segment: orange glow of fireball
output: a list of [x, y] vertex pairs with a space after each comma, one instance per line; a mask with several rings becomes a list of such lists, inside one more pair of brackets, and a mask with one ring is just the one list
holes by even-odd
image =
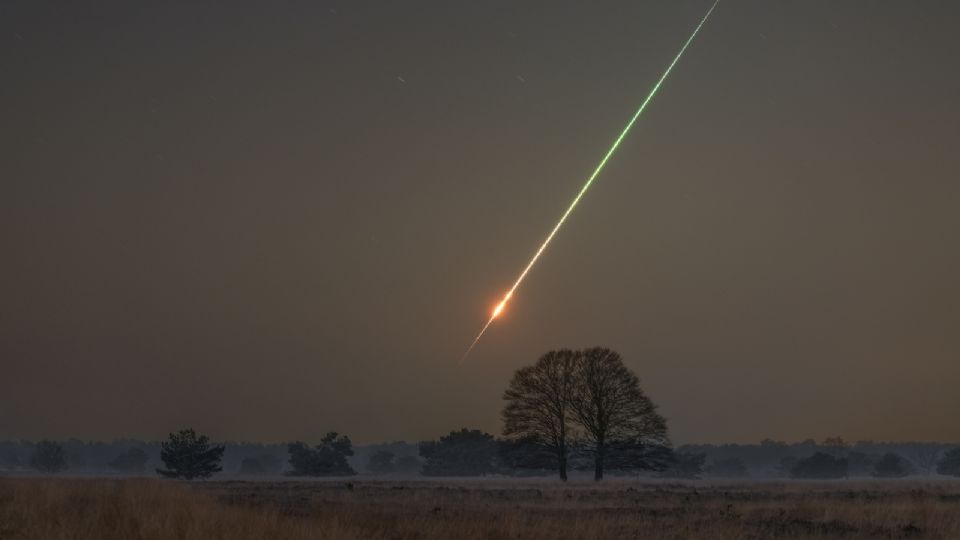
[[512, 295], [512, 291], [507, 293], [507, 294], [503, 299], [494, 309], [492, 313], [491, 320], [499, 317], [505, 308], [507, 303], [510, 299]]

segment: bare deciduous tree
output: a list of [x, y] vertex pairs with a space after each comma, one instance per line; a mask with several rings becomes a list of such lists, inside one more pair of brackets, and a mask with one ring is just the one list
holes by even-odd
[[571, 407], [579, 423], [583, 426], [589, 447], [594, 457], [595, 480], [602, 480], [604, 471], [604, 459], [609, 444], [618, 441], [633, 441], [637, 444], [668, 445], [666, 423], [664, 418], [656, 412], [656, 406], [642, 391], [637, 376], [625, 366], [619, 354], [609, 349], [596, 347], [578, 352], [576, 363], [576, 383]]
[[545, 353], [534, 365], [522, 368], [516, 371], [503, 397], [507, 404], [502, 414], [504, 421], [504, 435], [529, 441], [554, 453], [561, 480], [567, 481], [567, 457], [571, 432], [572, 414], [570, 408], [574, 396], [577, 353], [567, 349]]

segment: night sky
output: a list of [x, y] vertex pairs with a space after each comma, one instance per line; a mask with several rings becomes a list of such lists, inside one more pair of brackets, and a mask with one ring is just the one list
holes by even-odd
[[707, 9], [711, 0], [657, 0], [612, 2], [324, 1], [281, 2], [143, 1], [96, 2], [7, 0], [0, 8], [0, 438], [162, 438], [171, 430], [192, 426], [220, 440], [315, 440], [328, 429], [345, 432], [358, 442], [432, 438], [462, 425], [500, 432], [501, 395], [512, 372], [551, 348], [605, 345], [620, 351], [668, 419], [676, 443], [818, 438], [960, 440], [960, 76], [959, 3], [952, 0], [723, 0], [626, 141], [466, 363], [457, 362], [490, 313]]

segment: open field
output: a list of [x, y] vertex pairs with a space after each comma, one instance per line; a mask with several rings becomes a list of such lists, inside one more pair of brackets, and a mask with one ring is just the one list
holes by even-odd
[[793, 483], [679, 483], [613, 480], [598, 485], [588, 482], [514, 481], [484, 480], [398, 482], [359, 480], [227, 482], [200, 482], [191, 484], [151, 479], [0, 479], [0, 538], [183, 538], [187, 539], [320, 538], [371, 539], [455, 538], [459, 540], [511, 538], [702, 538], [707, 539], [774, 538], [960, 538], [960, 483], [940, 481]]

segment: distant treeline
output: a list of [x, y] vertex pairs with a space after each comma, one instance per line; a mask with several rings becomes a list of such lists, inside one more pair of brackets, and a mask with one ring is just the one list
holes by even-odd
[[[705, 459], [705, 474], [719, 476], [791, 477], [804, 477], [803, 472], [796, 470], [798, 464], [820, 454], [820, 463], [826, 463], [825, 455], [838, 460], [834, 470], [843, 471], [839, 476], [850, 477], [923, 475], [936, 474], [946, 455], [960, 445], [936, 442], [886, 442], [866, 441], [848, 442], [839, 437], [832, 437], [819, 442], [809, 439], [801, 442], [791, 443], [766, 439], [757, 444], [684, 445], [677, 451], [697, 455], [703, 455]], [[739, 474], [732, 475], [732, 464], [741, 464]], [[888, 468], [895, 460], [897, 464], [895, 468]]]
[[281, 444], [230, 442], [217, 444], [188, 428], [172, 434], [163, 442], [119, 440], [108, 443], [78, 441], [0, 442], [0, 472], [23, 472], [97, 474], [152, 474], [189, 480], [224, 473], [233, 475], [348, 476], [356, 474], [446, 476], [543, 476], [555, 474], [566, 481], [569, 472], [590, 472], [599, 481], [605, 474], [678, 478], [797, 478], [896, 477], [939, 474], [960, 476], [960, 448], [950, 444], [917, 442], [883, 443], [864, 441], [851, 444], [838, 437], [790, 444], [767, 439], [757, 444], [687, 445], [674, 449], [667, 434], [667, 422], [641, 388], [638, 377], [625, 365], [619, 354], [607, 348], [597, 347], [579, 350], [561, 349], [547, 352], [534, 363], [516, 370], [504, 393], [502, 437], [472, 429], [457, 429], [436, 440], [411, 443], [397, 442], [355, 447], [348, 436], [330, 431], [313, 445], [300, 441]]
[[[666, 476], [680, 478], [779, 478], [895, 477], [911, 475], [960, 474], [960, 462], [951, 469], [945, 457], [956, 454], [960, 445], [932, 442], [885, 442], [863, 441], [848, 443], [839, 438], [829, 438], [818, 443], [812, 440], [794, 443], [766, 440], [756, 444], [685, 445], [671, 451], [674, 462], [657, 470], [650, 468], [619, 468], [615, 459], [609, 471], [614, 475]], [[478, 430], [460, 429], [436, 441], [425, 441], [415, 444], [402, 441], [350, 447], [343, 456], [346, 467], [333, 465], [327, 470], [298, 470], [291, 461], [307, 446], [302, 443], [266, 444], [243, 442], [226, 442], [220, 465], [223, 475], [272, 475], [339, 476], [356, 474], [414, 476], [544, 476], [554, 474], [552, 456]], [[54, 443], [59, 449], [62, 466], [47, 469], [37, 461], [38, 451], [44, 452], [44, 443], [25, 441], [0, 441], [0, 472], [41, 472], [45, 473], [155, 475], [163, 466], [160, 442], [125, 439], [108, 442], [89, 442], [70, 439]], [[572, 450], [569, 460], [572, 471], [590, 471], [593, 465], [589, 454]]]
[[[161, 456], [161, 442], [132, 439], [119, 439], [108, 442], [86, 441], [75, 439], [54, 441], [61, 449], [64, 462], [61, 471], [79, 474], [145, 474], [156, 475], [155, 470], [164, 466]], [[222, 458], [221, 466], [224, 474], [283, 474], [292, 470], [289, 461], [289, 443], [278, 443], [270, 444], [226, 441], [221, 443], [225, 448]], [[29, 472], [38, 469], [31, 463], [36, 455], [39, 441], [9, 440], [0, 442], [0, 472]], [[371, 457], [378, 452], [389, 452], [397, 459], [416, 457], [419, 470], [418, 445], [400, 441], [353, 447], [354, 455], [348, 458], [351, 466], [358, 471], [365, 471]], [[137, 451], [142, 452], [142, 459]]]

